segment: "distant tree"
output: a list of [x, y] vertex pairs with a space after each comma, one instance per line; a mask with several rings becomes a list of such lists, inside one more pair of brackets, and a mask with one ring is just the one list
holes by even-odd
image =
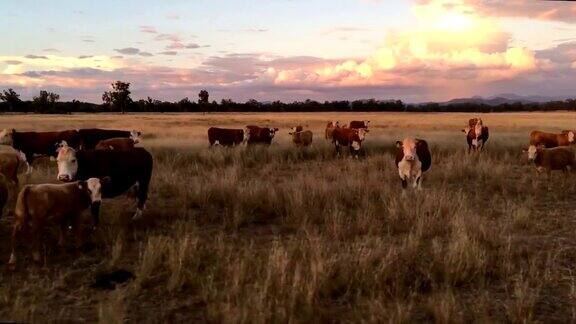
[[56, 103], [59, 101], [60, 97], [58, 94], [51, 92], [46, 91], [41, 89], [39, 96], [33, 98], [33, 103], [37, 111], [44, 112], [48, 111], [55, 112], [56, 108]]
[[112, 87], [112, 91], [108, 91], [103, 94], [102, 97], [103, 102], [108, 105], [112, 105], [120, 110], [123, 115], [128, 105], [132, 103], [132, 100], [130, 96], [131, 93], [129, 89], [130, 85], [131, 84], [127, 82], [117, 81], [111, 85]]
[[10, 111], [12, 111], [16, 110], [17, 106], [22, 102], [20, 99], [20, 95], [17, 93], [11, 88], [7, 90], [5, 90], [1, 93], [0, 94], [0, 100], [7, 103]]
[[209, 102], [209, 94], [207, 90], [201, 90], [199, 94], [199, 104], [208, 104]]

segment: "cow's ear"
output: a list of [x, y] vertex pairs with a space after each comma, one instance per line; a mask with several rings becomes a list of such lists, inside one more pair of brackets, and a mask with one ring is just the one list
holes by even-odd
[[403, 145], [401, 141], [396, 141], [396, 147], [401, 148]]
[[78, 184], [78, 188], [82, 190], [85, 188], [87, 188], [86, 182], [84, 181], [79, 181]]
[[461, 132], [466, 133], [467, 133], [466, 130], [467, 129], [461, 129]]
[[101, 179], [100, 178], [101, 185], [106, 185], [110, 183], [111, 183], [112, 180], [111, 177], [107, 176], [105, 177]]
[[526, 153], [527, 151], [528, 153], [528, 149], [526, 148], [522, 148], [522, 152]]

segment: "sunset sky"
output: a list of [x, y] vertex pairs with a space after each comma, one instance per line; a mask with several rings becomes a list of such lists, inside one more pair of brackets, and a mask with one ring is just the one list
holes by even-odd
[[63, 100], [79, 99], [99, 103], [103, 93], [115, 79], [132, 82], [134, 100], [149, 97], [172, 101], [187, 97], [196, 100], [199, 89], [207, 89], [215, 100], [229, 98], [240, 102], [250, 99], [269, 101], [360, 99], [364, 98], [401, 99], [410, 102], [437, 101], [477, 95], [489, 96], [504, 93], [566, 97], [576, 97], [576, 3], [528, 0], [345, 0], [77, 0], [20, 0], [3, 2], [0, 21], [3, 38], [0, 48], [0, 89], [11, 87], [22, 93], [23, 99], [29, 99], [42, 88], [60, 93]]

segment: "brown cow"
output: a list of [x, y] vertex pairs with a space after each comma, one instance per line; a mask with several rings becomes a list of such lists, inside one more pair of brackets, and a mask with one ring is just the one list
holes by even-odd
[[[139, 131], [134, 130], [130, 131], [119, 130], [99, 129], [96, 128], [92, 129], [82, 129], [78, 130], [80, 141], [79, 147], [83, 150], [90, 150], [95, 148], [100, 141], [109, 139], [114, 138], [138, 138], [143, 134]], [[69, 143], [68, 143], [72, 147], [77, 148]]]
[[568, 146], [575, 143], [575, 133], [572, 131], [568, 131], [565, 133], [558, 134], [554, 133], [548, 133], [535, 130], [531, 132], [530, 137], [530, 145], [538, 146], [542, 145], [547, 148], [552, 148], [560, 146]]
[[357, 158], [363, 142], [368, 131], [367, 129], [360, 129], [340, 128], [338, 127], [333, 129], [332, 136], [332, 141], [335, 146], [335, 149], [338, 156], [340, 155], [340, 146], [348, 146], [353, 157]]
[[340, 126], [339, 121], [332, 121], [328, 123], [325, 130], [325, 138], [328, 140], [332, 140], [332, 134], [335, 128], [340, 128]]
[[129, 150], [134, 148], [136, 143], [137, 145], [140, 141], [140, 137], [136, 134], [132, 134], [130, 138], [115, 138], [103, 140], [96, 145], [95, 149], [100, 150], [104, 149], [123, 150]]
[[90, 206], [94, 214], [98, 210], [102, 199], [101, 188], [101, 181], [97, 178], [91, 178], [85, 181], [62, 184], [50, 184], [28, 185], [23, 188], [17, 198], [12, 236], [12, 249], [9, 262], [10, 267], [14, 267], [17, 261], [16, 252], [17, 245], [21, 242], [22, 236], [26, 235], [30, 241], [33, 258], [35, 262], [40, 262], [40, 240], [45, 224], [55, 224], [60, 226], [59, 245], [63, 247], [68, 224], [72, 224], [76, 235], [76, 247], [80, 247], [82, 243], [82, 234], [80, 214]]
[[309, 130], [303, 131], [303, 130], [302, 126], [292, 127], [291, 133], [290, 131], [289, 134], [290, 136], [291, 134], [293, 143], [297, 146], [301, 146], [305, 147], [311, 145], [313, 140], [313, 132]]
[[[474, 122], [474, 126], [471, 127], [469, 126], [462, 130], [462, 131], [466, 136], [468, 147], [469, 154], [472, 150], [477, 151], [482, 151], [486, 143], [489, 138], [489, 128], [483, 125], [481, 120]], [[470, 125], [474, 119], [471, 119], [469, 123]]]
[[249, 145], [258, 144], [265, 144], [269, 145], [271, 144], [276, 132], [280, 129], [276, 128], [264, 127], [250, 125], [245, 127], [248, 131], [247, 142]]
[[549, 175], [552, 170], [561, 170], [565, 172], [570, 171], [575, 169], [575, 155], [571, 150], [565, 147], [545, 148], [541, 146], [530, 145], [528, 149], [523, 149], [523, 151], [528, 153], [528, 159], [534, 162], [538, 173], [546, 171]]
[[429, 170], [431, 166], [431, 155], [428, 144], [425, 140], [419, 139], [407, 138], [402, 141], [397, 141], [396, 145], [398, 149], [395, 161], [402, 183], [402, 188], [407, 189], [408, 181], [411, 180], [414, 188], [421, 189], [421, 181], [423, 173]]
[[35, 155], [42, 155], [54, 157], [56, 156], [56, 150], [58, 146], [62, 141], [66, 141], [71, 147], [77, 148], [80, 144], [80, 139], [79, 132], [75, 130], [71, 130], [56, 132], [18, 132], [14, 129], [8, 130], [4, 129], [0, 134], [0, 144], [10, 145], [15, 149], [24, 153], [26, 157], [26, 161], [30, 164], [32, 164]]
[[349, 128], [358, 129], [362, 128], [367, 129], [368, 129], [370, 121], [366, 120], [362, 121], [351, 121], [349, 125]]
[[238, 129], [229, 129], [212, 127], [208, 129], [208, 137], [210, 146], [216, 145], [229, 146], [235, 146], [247, 141], [248, 130]]

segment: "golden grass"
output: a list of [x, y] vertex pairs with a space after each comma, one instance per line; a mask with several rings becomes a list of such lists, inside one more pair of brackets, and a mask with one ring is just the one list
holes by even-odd
[[[554, 130], [572, 128], [575, 113], [514, 113], [481, 115], [492, 134], [485, 153], [469, 156], [461, 130], [470, 114], [295, 114], [250, 114], [2, 116], [0, 126], [26, 130], [49, 130], [86, 127], [140, 129], [145, 133], [143, 145], [154, 154], [155, 168], [148, 207], [142, 221], [133, 225], [129, 220], [135, 207], [132, 198], [122, 197], [104, 202], [102, 209], [103, 226], [92, 237], [98, 248], [77, 258], [59, 252], [55, 244], [55, 230], [46, 235], [46, 265], [36, 268], [24, 257], [18, 272], [0, 271], [0, 320], [35, 321], [79, 320], [107, 322], [137, 321], [286, 322], [430, 322], [447, 323], [469, 321], [492, 322], [575, 321], [574, 230], [574, 176], [537, 177], [521, 152], [531, 129]], [[427, 139], [433, 152], [433, 167], [424, 177], [422, 192], [402, 192], [393, 159], [395, 141], [409, 135]], [[323, 138], [322, 129], [328, 120], [370, 119], [373, 126], [364, 147], [365, 155], [359, 160], [334, 157], [333, 149]], [[267, 124], [281, 128], [275, 144], [268, 148], [209, 148], [205, 130], [211, 126], [242, 127], [248, 124]], [[95, 273], [123, 267], [135, 272], [136, 281], [111, 293], [88, 288]], [[310, 126], [316, 136], [313, 148], [298, 149], [289, 144], [288, 127], [300, 124]], [[52, 161], [40, 161], [31, 177], [23, 176], [23, 182], [54, 181], [56, 171]], [[2, 235], [1, 254], [8, 259], [10, 216], [0, 222]]]

